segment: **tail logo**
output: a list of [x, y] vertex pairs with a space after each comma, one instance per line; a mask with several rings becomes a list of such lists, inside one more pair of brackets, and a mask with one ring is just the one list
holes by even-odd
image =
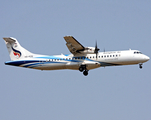
[[12, 47], [13, 52], [14, 56], [16, 56], [18, 58], [22, 57], [21, 56], [21, 52], [17, 50]]

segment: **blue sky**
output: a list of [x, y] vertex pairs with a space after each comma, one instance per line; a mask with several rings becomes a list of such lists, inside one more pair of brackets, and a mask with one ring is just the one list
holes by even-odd
[[0, 23], [0, 34], [1, 38], [0, 45], [0, 77], [0, 120], [32, 120], [34, 119], [39, 120], [43, 119], [48, 120], [52, 119], [55, 120], [81, 120], [85, 119], [90, 120], [98, 120], [102, 119], [107, 120], [140, 120], [144, 119], [147, 120], [151, 119], [150, 110], [151, 112], [151, 74], [150, 61], [144, 64], [142, 70], [139, 69], [138, 65], [101, 68], [89, 71], [89, 75], [86, 77], [78, 71], [69, 70], [49, 71], [41, 71], [10, 66], [5, 66], [4, 62], [10, 60], [3, 38], [4, 37], [15, 37], [23, 47], [34, 53], [46, 54], [50, 55], [63, 53], [68, 54], [70, 53], [65, 44], [64, 36], [71, 35], [75, 37], [79, 42], [85, 46], [95, 46], [95, 41], [97, 40], [100, 51], [107, 50], [105, 51], [119, 50], [136, 49], [151, 57], [151, 8], [150, 10], [151, 2], [148, 0], [122, 0], [96, 0], [92, 1], [88, 0], [81, 0], [71, 1], [67, 0], [61, 1], [40, 1], [30, 0], [22, 1], [15, 0], [11, 1], [7, 0], [0, 3], [0, 14], [1, 18]]

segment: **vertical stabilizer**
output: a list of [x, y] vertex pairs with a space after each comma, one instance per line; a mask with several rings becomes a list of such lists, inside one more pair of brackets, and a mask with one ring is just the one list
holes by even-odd
[[10, 57], [12, 61], [21, 59], [25, 59], [26, 56], [31, 56], [34, 54], [30, 52], [22, 47], [19, 43], [15, 38], [9, 37], [11, 38], [3, 38], [5, 41], [5, 43], [7, 47]]

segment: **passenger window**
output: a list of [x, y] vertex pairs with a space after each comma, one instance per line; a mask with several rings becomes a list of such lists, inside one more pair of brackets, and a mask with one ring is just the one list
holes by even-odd
[[109, 56], [112, 57], [112, 55]]

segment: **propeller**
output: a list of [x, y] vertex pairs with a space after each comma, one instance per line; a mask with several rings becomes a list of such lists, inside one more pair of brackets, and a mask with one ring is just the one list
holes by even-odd
[[96, 59], [97, 57], [98, 51], [100, 50], [97, 46], [97, 40], [96, 43], [94, 53], [96, 53]]

